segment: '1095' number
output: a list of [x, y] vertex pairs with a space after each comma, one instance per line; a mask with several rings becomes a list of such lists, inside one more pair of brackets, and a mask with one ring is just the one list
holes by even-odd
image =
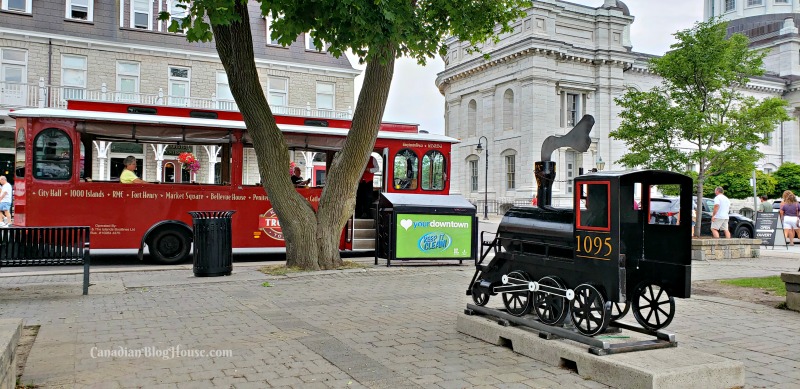
[[604, 249], [608, 250], [601, 256], [606, 257], [610, 256], [612, 251], [611, 238], [606, 236], [606, 238], [586, 236], [576, 236], [577, 242], [576, 251], [579, 253], [583, 253], [595, 255], [599, 255]]

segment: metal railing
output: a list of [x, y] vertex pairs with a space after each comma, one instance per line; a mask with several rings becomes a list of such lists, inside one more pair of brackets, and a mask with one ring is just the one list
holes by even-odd
[[[158, 93], [149, 93], [110, 90], [104, 82], [100, 89], [90, 89], [71, 86], [45, 85], [44, 78], [40, 78], [39, 83], [20, 83], [4, 81], [0, 81], [0, 108], [67, 108], [67, 100], [75, 100], [105, 102], [124, 102], [151, 105], [159, 105], [190, 108], [238, 111], [238, 107], [234, 101], [229, 99], [218, 99], [215, 93], [209, 98], [174, 96], [167, 95], [163, 92], [163, 88], [159, 88]], [[347, 111], [312, 108], [309, 101], [305, 106], [270, 106], [274, 114], [351, 120], [353, 113], [350, 107]]]
[[[531, 198], [525, 199], [516, 199], [500, 198], [486, 201], [487, 207], [487, 212], [497, 215], [502, 215], [513, 206], [515, 207], [522, 206], [531, 206]], [[470, 199], [469, 202], [475, 205], [479, 214], [483, 214], [484, 204], [484, 199]]]

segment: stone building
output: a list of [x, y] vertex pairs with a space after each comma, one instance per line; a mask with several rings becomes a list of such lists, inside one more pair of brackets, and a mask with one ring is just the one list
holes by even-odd
[[[0, 12], [0, 168], [13, 165], [13, 140], [14, 121], [7, 116], [9, 110], [26, 107], [65, 107], [67, 99], [131, 102], [229, 110], [236, 110], [226, 75], [217, 55], [214, 43], [189, 43], [184, 35], [167, 32], [167, 22], [158, 20], [159, 11], [170, 11], [174, 17], [180, 17], [183, 11], [175, 0], [65, 0], [3, 0]], [[345, 57], [337, 58], [313, 47], [309, 34], [302, 34], [288, 47], [280, 46], [269, 38], [270, 19], [261, 17], [258, 3], [252, 1], [250, 9], [253, 44], [262, 86], [274, 112], [310, 116], [350, 118], [354, 102], [354, 79], [359, 73]], [[210, 176], [208, 159], [217, 157], [198, 146], [167, 146], [161, 159], [157, 157], [155, 146], [115, 142], [108, 146], [108, 163], [94, 163], [93, 177], [107, 179], [114, 176], [124, 155], [136, 155], [143, 167], [142, 178], [149, 181], [194, 180], [205, 183]], [[169, 166], [176, 166], [177, 153], [190, 150], [200, 159], [202, 168], [194, 177], [168, 176]], [[245, 156], [249, 164], [244, 178], [249, 184], [259, 181], [253, 152]], [[307, 174], [313, 174], [312, 163], [297, 155]], [[105, 166], [104, 171], [97, 171], [99, 166]]]
[[[623, 1], [606, 0], [597, 8], [556, 0], [536, 0], [524, 16], [513, 24], [513, 32], [501, 35], [498, 43], [485, 44], [481, 50], [491, 55], [489, 59], [468, 51], [468, 44], [451, 38], [448, 42], [449, 51], [444, 59], [446, 66], [435, 82], [445, 98], [445, 126], [447, 135], [461, 139], [462, 143], [454, 146], [452, 160], [451, 189], [481, 204], [486, 189], [490, 205], [529, 201], [536, 191], [532, 172], [534, 162], [540, 160], [540, 146], [547, 136], [565, 134], [585, 113], [595, 117], [591, 148], [585, 154], [566, 148], [556, 150], [551, 157], [558, 165], [553, 197], [554, 205], [569, 207], [572, 194], [571, 180], [582, 170], [623, 168], [615, 163], [626, 151], [624, 143], [610, 139], [609, 132], [618, 128], [620, 108], [613, 102], [628, 88], [647, 90], [661, 83], [661, 79], [648, 71], [647, 60], [654, 55], [635, 52], [629, 29], [635, 18]], [[731, 32], [746, 32], [753, 41], [754, 48], [767, 48], [771, 50], [765, 63], [767, 74], [751, 81], [744, 92], [756, 97], [783, 96], [789, 100], [792, 116], [797, 117], [796, 79], [800, 76], [800, 64], [797, 29], [794, 25], [798, 0], [787, 0], [789, 16], [771, 13], [784, 11], [775, 5], [776, 0], [760, 0], [774, 5], [764, 9], [767, 15], [736, 14], [752, 9], [740, 6], [722, 15], [732, 20]], [[800, 162], [800, 133], [797, 120], [780, 124], [762, 150], [765, 156], [758, 166], [765, 171], [775, 170], [783, 161]], [[708, 0], [706, 17], [711, 15], [712, 2], [720, 9], [721, 0]], [[758, 0], [728, 0], [724, 3], [758, 2]], [[488, 176], [485, 172], [487, 150], [489, 153]], [[475, 150], [480, 142], [483, 153]]]

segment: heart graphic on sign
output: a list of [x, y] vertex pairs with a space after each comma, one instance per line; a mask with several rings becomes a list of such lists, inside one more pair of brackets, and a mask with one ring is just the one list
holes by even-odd
[[406, 230], [408, 230], [413, 224], [413, 222], [409, 219], [403, 219], [400, 221], [400, 225]]

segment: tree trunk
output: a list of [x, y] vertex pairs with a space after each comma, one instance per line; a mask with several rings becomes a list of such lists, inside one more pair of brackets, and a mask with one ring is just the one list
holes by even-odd
[[393, 74], [394, 60], [393, 51], [384, 65], [376, 61], [368, 63], [362, 90], [356, 108], [351, 129], [343, 148], [333, 160], [328, 173], [328, 183], [323, 190], [318, 209], [316, 214], [306, 199], [300, 195], [292, 184], [288, 173], [289, 161], [288, 147], [271, 111], [261, 86], [255, 65], [247, 2], [236, 2], [234, 11], [242, 20], [226, 25], [211, 25], [220, 59], [227, 73], [232, 94], [241, 112], [248, 131], [252, 138], [262, 182], [279, 220], [286, 245], [287, 266], [294, 266], [309, 270], [330, 269], [340, 266], [339, 241], [342, 228], [353, 211], [357, 184], [373, 148], [384, 110]]
[[355, 204], [355, 196], [359, 180], [367, 165], [376, 140], [392, 80], [394, 67], [394, 52], [390, 52], [385, 64], [375, 60], [367, 64], [363, 83], [348, 136], [342, 149], [334, 158], [331, 164], [327, 184], [323, 190], [317, 215], [320, 228], [318, 232], [320, 239], [320, 266], [326, 268], [330, 266], [338, 266], [341, 262], [338, 249], [339, 235], [348, 218], [352, 215]]
[[703, 211], [703, 197], [704, 183], [705, 179], [704, 170], [701, 165], [700, 171], [698, 175], [696, 186], [696, 190], [697, 192], [695, 205], [696, 207], [696, 224], [694, 228], [694, 236], [699, 237], [701, 236], [701, 232]]

